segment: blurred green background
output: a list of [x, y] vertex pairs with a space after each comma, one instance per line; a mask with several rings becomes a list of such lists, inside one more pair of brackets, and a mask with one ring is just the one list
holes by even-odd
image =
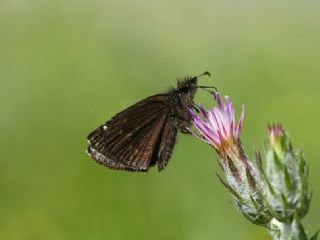
[[[67, 1], [1, 0], [0, 5], [0, 129], [1, 133], [0, 190], [0, 239], [46, 239], [50, 240], [89, 239], [131, 240], [158, 239], [208, 240], [213, 239], [271, 239], [263, 229], [249, 223], [232, 205], [230, 196], [218, 181], [214, 173], [219, 170], [213, 150], [193, 137], [180, 135], [174, 154], [166, 170], [158, 174], [155, 168], [145, 175], [113, 171], [98, 165], [85, 154], [87, 134], [114, 114], [144, 97], [167, 90], [169, 86], [174, 86], [178, 77], [199, 74], [206, 70], [212, 71], [214, 77], [201, 79], [201, 84], [217, 86], [222, 94], [230, 95], [239, 114], [242, 102], [247, 107], [242, 137], [249, 157], [254, 147], [262, 149], [267, 123], [281, 121], [290, 132], [295, 145], [303, 148], [311, 168], [310, 185], [314, 192], [313, 201], [305, 225], [313, 233], [320, 225], [319, 153], [320, 49], [320, 2], [315, 0], [253, 1], [218, 0], [182, 1], [175, 0], [149, 1], [145, 0], [127, 1], [71, 0]], [[199, 91], [196, 100], [209, 106], [213, 103], [209, 94]]]

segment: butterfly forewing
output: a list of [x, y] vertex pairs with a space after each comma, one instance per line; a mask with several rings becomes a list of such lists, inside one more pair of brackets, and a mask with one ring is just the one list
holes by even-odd
[[[121, 169], [135, 171], [146, 171], [159, 160], [163, 158], [165, 163], [168, 157], [164, 152], [169, 150], [164, 145], [166, 140], [163, 137], [163, 131], [169, 131], [170, 121], [170, 108], [168, 104], [169, 95], [165, 94], [158, 94], [145, 99], [117, 114], [110, 120], [92, 132], [88, 137], [90, 144], [88, 152], [95, 161], [110, 168], [117, 169]], [[174, 140], [177, 131], [172, 131], [171, 136], [174, 132]], [[160, 168], [160, 160], [159, 162], [159, 170], [164, 168], [165, 164]]]
[[[88, 137], [89, 143], [88, 152], [95, 161], [109, 168], [132, 171], [146, 171], [157, 163], [159, 172], [165, 168], [171, 156], [176, 139], [178, 129], [185, 134], [189, 133], [188, 127], [192, 124], [192, 118], [189, 113], [189, 108], [194, 107], [194, 103], [193, 99], [197, 89], [197, 77], [188, 77], [183, 80], [177, 82], [177, 87], [163, 94], [160, 94], [149, 97], [137, 103], [117, 114], [104, 124], [92, 132]], [[201, 75], [210, 75], [206, 72]]]

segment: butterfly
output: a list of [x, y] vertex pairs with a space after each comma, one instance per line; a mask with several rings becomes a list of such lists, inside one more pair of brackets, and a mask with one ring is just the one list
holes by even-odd
[[157, 164], [159, 173], [166, 167], [171, 156], [175, 145], [178, 130], [184, 134], [190, 134], [189, 128], [192, 123], [192, 118], [189, 112], [190, 108], [197, 108], [194, 103], [194, 96], [198, 88], [201, 88], [212, 93], [208, 88], [217, 88], [205, 86], [198, 86], [197, 81], [200, 76], [206, 75], [210, 76], [210, 72], [205, 72], [197, 77], [187, 77], [182, 80], [177, 82], [177, 87], [172, 89], [165, 93], [153, 95], [144, 99], [122, 111], [90, 133], [87, 138], [89, 142], [87, 153], [98, 163], [112, 169], [139, 172], [145, 172]]

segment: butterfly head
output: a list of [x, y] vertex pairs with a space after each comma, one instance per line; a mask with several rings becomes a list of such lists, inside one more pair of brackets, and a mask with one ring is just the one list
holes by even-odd
[[180, 81], [177, 82], [177, 91], [183, 93], [189, 93], [193, 92], [195, 93], [197, 86], [197, 77], [186, 77], [184, 80]]
[[178, 81], [177, 86], [177, 90], [182, 93], [191, 93], [193, 96], [195, 93], [197, 88], [198, 88], [197, 84], [198, 78], [206, 75], [209, 76], [211, 76], [211, 74], [207, 71], [202, 74], [198, 76], [192, 77], [187, 77], [183, 80], [182, 81]]

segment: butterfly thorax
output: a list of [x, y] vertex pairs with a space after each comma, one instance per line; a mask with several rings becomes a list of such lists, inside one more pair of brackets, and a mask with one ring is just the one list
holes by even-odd
[[196, 92], [197, 86], [197, 77], [187, 78], [182, 81], [178, 81], [177, 88], [172, 90], [170, 93], [171, 111], [171, 116], [175, 119], [176, 127], [183, 133], [190, 133], [186, 128], [190, 127], [191, 123], [192, 123], [192, 119], [189, 112], [189, 108], [192, 108], [194, 105], [194, 96]]

